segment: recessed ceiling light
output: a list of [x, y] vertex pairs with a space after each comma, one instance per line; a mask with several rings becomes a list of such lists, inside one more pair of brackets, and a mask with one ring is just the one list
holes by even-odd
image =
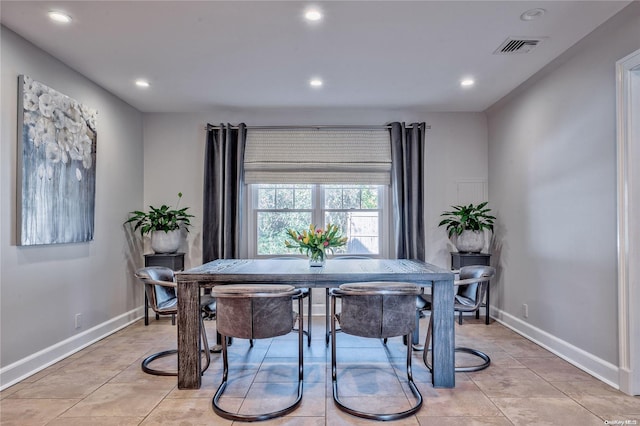
[[56, 22], [61, 23], [70, 23], [72, 20], [71, 16], [63, 12], [59, 11], [49, 11], [48, 15], [50, 19]]
[[141, 88], [148, 88], [150, 85], [148, 81], [144, 79], [139, 79], [135, 81], [136, 86], [137, 86]]
[[534, 20], [543, 16], [546, 12], [546, 10], [542, 8], [536, 8], [528, 10], [521, 14], [520, 19], [524, 21], [529, 21]]
[[306, 10], [304, 16], [306, 20], [311, 21], [317, 21], [321, 20], [323, 16], [321, 11], [315, 8], [311, 8]]
[[475, 83], [476, 82], [472, 79], [470, 78], [466, 78], [460, 81], [460, 85], [463, 87], [470, 87], [474, 85]]
[[320, 87], [323, 85], [323, 81], [321, 79], [317, 78], [314, 78], [310, 80], [309, 83], [311, 87]]

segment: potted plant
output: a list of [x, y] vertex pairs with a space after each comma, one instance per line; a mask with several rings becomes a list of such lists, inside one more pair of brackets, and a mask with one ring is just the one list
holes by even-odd
[[484, 246], [484, 229], [493, 231], [494, 222], [496, 218], [490, 214], [491, 209], [485, 207], [489, 202], [483, 202], [477, 205], [472, 204], [452, 206], [453, 210], [444, 212], [440, 215], [445, 218], [440, 222], [438, 226], [446, 226], [449, 238], [455, 237], [455, 245], [459, 252], [469, 252], [476, 253], [481, 251]]
[[188, 232], [188, 227], [191, 226], [190, 219], [193, 215], [187, 213], [188, 207], [179, 209], [178, 206], [182, 197], [181, 191], [178, 195], [178, 202], [175, 209], [165, 205], [158, 207], [149, 206], [149, 212], [139, 211], [130, 212], [131, 216], [124, 224], [135, 223], [133, 231], [140, 230], [141, 235], [150, 234], [151, 238], [151, 247], [155, 253], [174, 253], [179, 249], [182, 237], [182, 228]]

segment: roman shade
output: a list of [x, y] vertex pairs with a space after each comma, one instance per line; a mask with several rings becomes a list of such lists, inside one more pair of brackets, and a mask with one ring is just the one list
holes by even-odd
[[301, 128], [299, 129], [248, 129], [244, 161], [245, 183], [250, 184], [256, 183], [329, 184], [344, 184], [348, 183], [390, 185], [391, 155], [389, 130], [383, 129], [345, 129]]

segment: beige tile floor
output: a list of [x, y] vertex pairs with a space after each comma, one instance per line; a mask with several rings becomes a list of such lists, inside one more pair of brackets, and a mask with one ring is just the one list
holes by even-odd
[[[227, 425], [233, 423], [216, 416], [211, 407], [211, 399], [221, 379], [222, 360], [220, 354], [213, 354], [211, 366], [204, 375], [201, 390], [177, 390], [175, 377], [149, 376], [140, 370], [140, 361], [149, 354], [175, 346], [176, 329], [167, 318], [144, 327], [142, 320], [5, 390], [0, 393], [0, 425], [46, 425], [65, 426], [82, 425]], [[634, 424], [640, 424], [640, 397], [626, 396], [497, 323], [486, 326], [483, 321], [471, 319], [456, 327], [457, 344], [478, 348], [488, 353], [493, 361], [489, 369], [474, 373], [457, 373], [455, 389], [439, 389], [431, 387], [429, 374], [422, 362], [421, 353], [414, 353], [413, 376], [424, 397], [424, 405], [416, 415], [393, 423], [404, 425], [573, 425]], [[297, 343], [295, 333], [274, 339], [259, 340], [251, 350], [247, 341], [235, 340], [230, 349], [231, 382], [221, 402], [226, 409], [246, 413], [276, 409], [292, 401], [295, 393]], [[358, 338], [338, 334], [338, 349], [340, 393], [344, 402], [363, 409], [394, 411], [406, 409], [412, 401], [406, 382], [404, 347], [400, 338], [390, 339], [385, 348], [379, 340]], [[313, 339], [311, 347], [305, 347], [305, 374], [303, 402], [299, 408], [288, 416], [263, 423], [281, 425], [359, 425], [373, 422], [353, 417], [336, 409], [331, 394], [330, 351], [324, 345], [324, 318], [313, 319]], [[212, 341], [215, 333], [215, 322], [206, 322], [207, 329]], [[175, 365], [175, 360], [168, 360], [167, 366]]]

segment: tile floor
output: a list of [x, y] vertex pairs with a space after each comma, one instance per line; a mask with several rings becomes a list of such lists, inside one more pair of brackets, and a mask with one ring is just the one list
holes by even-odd
[[[204, 375], [202, 388], [198, 390], [178, 390], [175, 377], [149, 376], [141, 371], [140, 362], [146, 355], [175, 346], [176, 329], [167, 318], [145, 327], [141, 320], [9, 388], [0, 393], [0, 425], [96, 426], [107, 425], [225, 425], [233, 423], [217, 416], [211, 408], [211, 399], [221, 379], [222, 360], [219, 354], [212, 354], [212, 364]], [[497, 323], [486, 326], [482, 320], [470, 320], [456, 328], [457, 343], [486, 351], [494, 361], [488, 369], [480, 372], [456, 374], [456, 389], [434, 389], [430, 383], [430, 375], [422, 363], [421, 353], [414, 352], [413, 377], [424, 398], [424, 405], [416, 415], [393, 423], [404, 425], [583, 425], [640, 424], [640, 397], [626, 396]], [[292, 401], [295, 395], [297, 341], [295, 333], [274, 339], [259, 340], [251, 350], [247, 341], [235, 340], [230, 349], [230, 384], [222, 400], [225, 409], [247, 413], [276, 409]], [[363, 409], [398, 411], [409, 407], [411, 394], [406, 384], [404, 347], [400, 338], [390, 339], [386, 347], [378, 340], [364, 339], [338, 334], [339, 388], [344, 402]], [[312, 346], [305, 348], [305, 377], [303, 402], [298, 409], [286, 417], [261, 423], [283, 425], [357, 425], [375, 422], [352, 417], [336, 409], [331, 394], [330, 350], [324, 344], [324, 318], [314, 318]], [[206, 322], [211, 342], [215, 333], [215, 322]]]

